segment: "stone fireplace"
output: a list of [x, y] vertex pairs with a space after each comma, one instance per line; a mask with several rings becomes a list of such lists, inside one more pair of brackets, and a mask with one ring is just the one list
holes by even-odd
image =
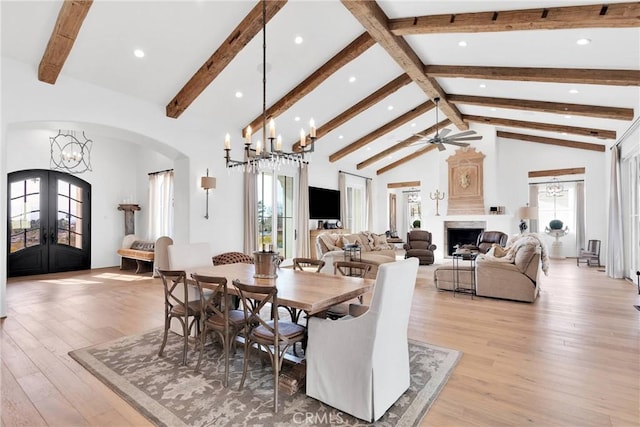
[[445, 257], [451, 257], [451, 253], [455, 252], [454, 245], [475, 244], [480, 233], [486, 229], [486, 221], [444, 221], [444, 253]]

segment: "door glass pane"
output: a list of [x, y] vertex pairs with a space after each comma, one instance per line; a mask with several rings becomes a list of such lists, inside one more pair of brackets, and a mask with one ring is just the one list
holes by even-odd
[[13, 199], [24, 195], [25, 183], [24, 181], [18, 181], [16, 182], [12, 182], [10, 185], [10, 195], [11, 199]]
[[82, 238], [81, 234], [82, 228], [82, 205], [83, 193], [80, 187], [70, 184], [62, 180], [58, 180], [58, 186], [57, 227], [57, 244], [63, 244], [82, 249]]
[[61, 180], [58, 180], [58, 194], [61, 195], [69, 197], [69, 183], [65, 181]]
[[77, 201], [71, 200], [70, 201], [70, 214], [73, 215], [80, 217], [82, 213], [82, 203]]
[[35, 230], [31, 230], [27, 231], [26, 236], [26, 247], [38, 246], [40, 243], [40, 230], [38, 229], [33, 229]]
[[82, 194], [82, 188], [79, 187], [71, 184], [70, 189], [70, 197], [75, 200], [82, 202], [83, 199]]
[[28, 247], [40, 245], [40, 181], [38, 177], [37, 179], [24, 180], [10, 183], [10, 188], [11, 198], [9, 202], [9, 207], [10, 233], [11, 239], [10, 254]]

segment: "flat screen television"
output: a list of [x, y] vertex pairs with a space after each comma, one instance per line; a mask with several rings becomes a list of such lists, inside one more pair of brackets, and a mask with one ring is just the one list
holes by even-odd
[[340, 192], [341, 191], [309, 186], [309, 207], [310, 219], [315, 220], [340, 220]]

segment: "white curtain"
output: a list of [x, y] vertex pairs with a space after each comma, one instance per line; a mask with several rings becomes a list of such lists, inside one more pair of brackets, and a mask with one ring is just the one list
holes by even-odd
[[373, 214], [372, 191], [372, 180], [368, 179], [365, 179], [366, 205], [365, 231], [366, 230], [372, 231], [373, 225]]
[[621, 202], [620, 197], [621, 193], [620, 178], [619, 150], [617, 146], [613, 146], [611, 150], [611, 168], [610, 183], [609, 206], [609, 213], [606, 266], [606, 274], [612, 278], [624, 278], [624, 264], [622, 218]]
[[[529, 186], [529, 206], [537, 209], [539, 205], [538, 202], [538, 198], [539, 186], [534, 184]], [[529, 230], [530, 233], [538, 233], [539, 229], [539, 221], [536, 217], [535, 219], [530, 219]]]
[[585, 248], [585, 235], [586, 231], [585, 226], [585, 205], [584, 182], [576, 182], [576, 204], [575, 211], [576, 215], [575, 222], [576, 246], [576, 254], [579, 254], [581, 249]]
[[256, 181], [256, 176], [249, 171], [245, 171], [244, 174], [244, 242], [243, 249], [246, 254], [252, 254], [257, 248], [257, 204]]
[[174, 174], [172, 170], [149, 174], [149, 185], [148, 234], [147, 238], [152, 242], [162, 236], [166, 236], [173, 237], [174, 209]]
[[346, 178], [344, 173], [340, 171], [339, 176], [339, 180], [340, 202], [340, 215], [342, 223], [346, 226], [347, 214], [347, 195]]
[[308, 167], [301, 165], [299, 169], [298, 192], [297, 228], [296, 251], [296, 257], [310, 257], [309, 236], [309, 208], [308, 185]]

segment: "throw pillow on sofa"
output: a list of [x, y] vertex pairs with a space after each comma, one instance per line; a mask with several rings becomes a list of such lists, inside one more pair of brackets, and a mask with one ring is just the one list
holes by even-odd
[[319, 234], [320, 240], [327, 246], [328, 251], [342, 250], [343, 248], [342, 240], [342, 236], [338, 234], [331, 233]]
[[344, 235], [342, 236], [342, 240], [343, 246], [352, 245], [357, 245], [363, 247], [363, 250], [368, 250], [365, 248], [370, 246], [367, 243], [366, 247], [360, 235], [356, 234], [347, 234], [349, 235]]
[[372, 233], [368, 236], [370, 236], [372, 249], [375, 251], [394, 249], [394, 245], [387, 243], [387, 239], [385, 234], [378, 234]]

